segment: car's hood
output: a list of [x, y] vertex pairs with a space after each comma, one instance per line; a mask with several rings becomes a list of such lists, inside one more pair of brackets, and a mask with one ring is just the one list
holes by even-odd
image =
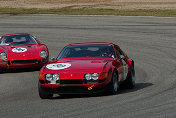
[[70, 59], [72, 60], [67, 59], [61, 60], [55, 61], [57, 62], [49, 63], [47, 64], [44, 70], [44, 72], [49, 73], [97, 73], [102, 71], [104, 67], [107, 63], [112, 62], [112, 61], [110, 58], [109, 61], [106, 57], [106, 59], [97, 59], [93, 58], [95, 59], [88, 59], [78, 60], [74, 60]]
[[37, 56], [39, 56], [39, 54], [35, 52], [37, 52], [37, 45], [16, 45], [14, 46], [5, 46], [3, 47], [7, 49], [5, 49], [7, 54], [8, 54], [8, 59], [28, 59], [32, 58], [31, 59]]

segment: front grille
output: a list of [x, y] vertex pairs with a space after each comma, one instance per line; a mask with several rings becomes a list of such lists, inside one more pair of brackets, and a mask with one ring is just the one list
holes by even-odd
[[60, 80], [60, 84], [63, 85], [68, 85], [79, 84], [83, 84], [83, 83], [82, 79], [69, 79], [67, 80]]
[[13, 60], [12, 59], [11, 64], [37, 64], [38, 62], [38, 60], [36, 59], [32, 59], [28, 60]]
[[60, 94], [86, 94], [98, 92], [98, 90], [95, 86], [92, 90], [88, 90], [88, 88], [83, 86], [61, 86], [57, 88], [56, 87], [56, 92], [58, 92]]

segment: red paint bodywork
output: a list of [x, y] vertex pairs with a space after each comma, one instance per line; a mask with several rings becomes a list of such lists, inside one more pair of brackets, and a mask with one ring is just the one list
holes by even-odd
[[[126, 56], [125, 54], [124, 59], [126, 61], [128, 68], [127, 76], [125, 79], [124, 76], [124, 69], [123, 65], [122, 60], [117, 58], [99, 57], [76, 57], [64, 58], [56, 60], [57, 61], [50, 62], [47, 64], [58, 63], [70, 63], [71, 65], [69, 68], [57, 70], [53, 70], [46, 68], [47, 63], [44, 67], [41, 68], [40, 72], [39, 81], [40, 85], [46, 89], [55, 93], [56, 92], [57, 93], [58, 92], [57, 89], [61, 87], [77, 87], [77, 86], [86, 88], [87, 89], [92, 86], [93, 89], [88, 92], [90, 92], [96, 90], [101, 90], [107, 86], [111, 81], [111, 79], [113, 71], [117, 71], [118, 72], [118, 76], [119, 82], [122, 82], [129, 76], [130, 68], [130, 67], [133, 62], [133, 60], [128, 58], [127, 54]], [[79, 79], [83, 81], [83, 78], [85, 73], [99, 73], [99, 75], [98, 82], [94, 84], [83, 84], [73, 84], [66, 85], [56, 84], [47, 84], [45, 80], [45, 74], [59, 74], [59, 81], [64, 80], [70, 80]], [[113, 43], [99, 42], [90, 42], [86, 43], [77, 43], [68, 45], [66, 46], [75, 45], [79, 45], [100, 44], [111, 45], [114, 49], [114, 45]], [[107, 76], [100, 76], [104, 74], [105, 72]], [[63, 91], [59, 91], [59, 93], [63, 94], [65, 94], [61, 92]]]
[[[4, 61], [4, 60], [0, 59], [0, 67], [7, 69], [16, 68], [26, 68], [41, 67], [48, 62], [49, 54], [49, 52], [47, 46], [43, 44], [38, 43], [38, 44], [19, 45], [8, 45], [0, 46], [0, 52], [5, 52], [8, 56], [8, 57], [5, 61], [7, 61], [7, 64], [2, 64], [1, 62]], [[37, 59], [38, 61], [38, 63], [33, 64], [29, 63], [31, 64], [24, 63], [26, 64], [13, 64], [10, 62], [14, 61], [19, 60], [17, 61], [31, 60], [33, 59]], [[26, 48], [27, 50], [26, 52], [22, 52], [18, 53], [12, 52], [13, 47], [14, 48], [19, 48], [17, 47]], [[48, 54], [48, 56], [44, 59], [38, 55], [41, 50], [45, 50]], [[27, 33], [17, 33], [13, 34], [8, 34], [4, 35], [0, 38], [0, 42], [2, 38], [6, 36], [15, 35], [21, 35], [19, 34], [26, 35], [30, 35]], [[42, 61], [43, 59], [43, 63]]]

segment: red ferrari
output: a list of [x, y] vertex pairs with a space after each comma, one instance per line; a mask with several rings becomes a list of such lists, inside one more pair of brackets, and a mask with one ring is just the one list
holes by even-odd
[[0, 73], [2, 73], [4, 69], [20, 68], [37, 67], [41, 67], [48, 62], [48, 59], [49, 53], [46, 45], [42, 44], [32, 36], [30, 34], [24, 33], [18, 33], [14, 34], [7, 34], [1, 37], [0, 40]]
[[120, 47], [112, 43], [100, 42], [91, 42], [87, 43], [79, 43], [67, 45], [60, 53], [58, 57], [47, 64], [41, 68], [40, 72], [39, 77], [38, 89], [40, 98], [44, 99], [51, 98], [55, 94], [63, 95], [66, 94], [74, 94], [95, 93], [100, 92], [104, 90], [107, 90], [113, 94], [116, 94], [118, 90], [120, 85], [124, 85], [128, 88], [133, 88], [135, 85], [135, 78], [134, 61], [127, 56], [120, 48]]

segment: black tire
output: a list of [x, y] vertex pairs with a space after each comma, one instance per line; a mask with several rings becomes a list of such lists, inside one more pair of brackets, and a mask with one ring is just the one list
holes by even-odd
[[110, 86], [109, 86], [111, 94], [117, 94], [119, 87], [118, 76], [116, 72], [114, 71], [112, 75], [112, 80], [111, 78]]
[[125, 87], [131, 89], [135, 87], [135, 74], [134, 65], [132, 64], [131, 66], [130, 73], [129, 77], [125, 80]]
[[39, 82], [38, 85], [38, 89], [39, 95], [41, 99], [48, 99], [52, 98], [53, 94], [52, 94], [45, 90], [45, 88], [43, 88], [40, 84]]
[[0, 67], [0, 74], [4, 73], [4, 71], [2, 67]]

